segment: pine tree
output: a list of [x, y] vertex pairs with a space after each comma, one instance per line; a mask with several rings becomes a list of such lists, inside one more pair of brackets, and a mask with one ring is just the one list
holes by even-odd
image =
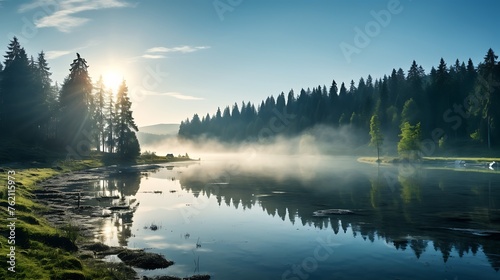
[[479, 64], [477, 71], [475, 85], [473, 92], [474, 96], [480, 97], [478, 101], [481, 101], [480, 104], [471, 104], [470, 110], [475, 117], [471, 122], [475, 122], [475, 128], [473, 133], [471, 133], [471, 137], [475, 140], [486, 143], [488, 148], [492, 146], [496, 140], [500, 141], [500, 114], [498, 109], [500, 104], [500, 74], [495, 70], [499, 67], [496, 61], [497, 57], [491, 48], [489, 49], [485, 57], [483, 62]]
[[24, 49], [20, 45], [16, 37], [10, 42], [5, 58], [5, 67], [2, 73], [2, 78], [0, 86], [3, 98], [2, 102], [3, 106], [1, 110], [4, 130], [9, 132], [4, 134], [24, 142], [32, 142], [37, 139], [33, 137], [33, 131], [37, 131], [36, 125], [33, 121], [33, 110], [36, 98], [35, 94], [36, 90], [33, 86], [33, 72], [26, 53]]
[[[48, 107], [46, 101], [45, 94], [43, 90], [44, 86], [42, 83], [42, 78], [39, 74], [39, 68], [33, 56], [30, 56], [28, 67], [29, 67], [29, 73], [26, 78], [30, 93], [30, 105], [26, 107], [24, 114], [27, 122], [29, 122], [29, 126], [31, 137], [31, 142], [40, 144], [40, 141], [45, 138], [44, 133], [45, 129], [45, 125], [48, 121]], [[47, 87], [50, 88], [50, 83]]]
[[62, 143], [67, 149], [71, 148], [82, 155], [90, 151], [93, 140], [90, 134], [92, 126], [91, 122], [92, 120], [91, 112], [92, 100], [92, 83], [87, 70], [88, 66], [86, 60], [82, 58], [77, 53], [77, 57], [71, 64], [70, 73], [62, 85], [59, 98], [61, 114], [61, 124], [59, 137]]
[[340, 89], [339, 88], [338, 103], [339, 112], [337, 113], [339, 117], [338, 122], [338, 126], [342, 126], [342, 125], [346, 124], [347, 120], [345, 119], [347, 119], [346, 115], [351, 113], [349, 111], [349, 107], [348, 103], [349, 103], [348, 97], [347, 90], [344, 83], [342, 83]]
[[377, 162], [380, 162], [380, 151], [383, 144], [384, 139], [383, 135], [381, 131], [380, 123], [378, 117], [378, 115], [374, 114], [376, 115], [373, 115], [370, 121], [370, 135], [371, 139], [370, 141], [370, 145], [375, 146], [377, 150]]
[[19, 58], [20, 53], [21, 49], [22, 49], [18, 40], [17, 37], [13, 37], [8, 46], [8, 50], [4, 56], [5, 60], [4, 64], [6, 69], [8, 67], [9, 67], [11, 63], [13, 63], [16, 58]]
[[379, 98], [375, 110], [378, 116], [380, 122], [381, 128], [383, 131], [387, 131], [389, 128], [389, 120], [386, 111], [388, 107], [389, 103], [388, 104], [389, 97], [388, 84], [388, 80], [386, 76], [385, 75], [383, 79], [379, 89]]
[[[415, 101], [419, 106], [424, 105], [428, 105], [428, 102], [424, 95], [424, 83], [425, 73], [421, 66], [419, 66], [414, 60], [408, 72], [406, 82], [407, 80], [407, 87], [408, 93], [403, 95], [403, 97], [398, 108], [402, 109], [402, 106], [408, 99], [413, 97]], [[426, 112], [421, 112], [425, 115]]]
[[340, 112], [339, 102], [338, 89], [337, 84], [335, 80], [333, 80], [329, 90], [328, 97], [328, 123], [333, 124], [337, 126], [340, 115], [339, 110]]
[[500, 140], [500, 114], [498, 109], [500, 106], [500, 76], [497, 70], [498, 69], [497, 60], [498, 57], [490, 47], [487, 53], [482, 64], [479, 65], [479, 79], [481, 94], [486, 97], [486, 103], [483, 110], [483, 116], [486, 120], [487, 130], [487, 138], [488, 148], [491, 148], [492, 143], [497, 144], [495, 140]]
[[35, 83], [38, 93], [36, 108], [36, 113], [38, 117], [38, 127], [39, 125], [43, 139], [51, 139], [55, 137], [55, 127], [57, 107], [57, 101], [56, 92], [52, 84], [50, 68], [49, 69], [48, 63], [45, 58], [45, 54], [43, 51], [38, 54], [36, 65], [34, 68], [34, 73]]
[[110, 89], [107, 93], [108, 100], [105, 106], [106, 106], [105, 115], [105, 132], [104, 130], [105, 137], [104, 137], [107, 148], [108, 153], [113, 153], [114, 151], [116, 142], [115, 141], [115, 134], [114, 136], [115, 126], [116, 117], [115, 108], [115, 103], [113, 99], [113, 94], [111, 90]]
[[105, 98], [105, 88], [102, 76], [101, 75], [96, 84], [96, 93], [94, 98], [95, 102], [94, 118], [97, 130], [97, 140], [96, 142], [98, 151], [101, 151], [101, 146], [103, 152], [105, 149], [105, 132], [104, 130], [106, 125], [105, 112], [105, 105], [106, 107]]
[[131, 106], [131, 102], [128, 96], [128, 88], [125, 81], [123, 81], [118, 91], [116, 105], [116, 132], [117, 140], [116, 144], [117, 152], [120, 158], [123, 159], [129, 160], [137, 158], [140, 154], [140, 147], [135, 132], [137, 132], [138, 128], [132, 115]]
[[181, 121], [178, 134], [179, 137], [185, 139], [190, 139], [191, 137], [190, 132], [189, 134], [190, 126], [190, 122], [188, 117], [185, 121]]
[[293, 90], [294, 89], [291, 89], [288, 94], [287, 99], [286, 108], [287, 112], [292, 114], [296, 112], [296, 99], [295, 94]]

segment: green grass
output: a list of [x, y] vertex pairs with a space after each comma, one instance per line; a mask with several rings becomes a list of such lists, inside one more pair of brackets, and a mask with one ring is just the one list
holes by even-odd
[[47, 167], [41, 168], [19, 167], [12, 169], [8, 167], [3, 167], [4, 171], [0, 173], [0, 181], [3, 187], [1, 191], [0, 203], [1, 205], [0, 218], [6, 225], [2, 226], [0, 240], [0, 254], [5, 259], [10, 250], [7, 237], [10, 231], [6, 226], [9, 216], [7, 210], [7, 193], [6, 189], [7, 181], [7, 170], [13, 170], [17, 173], [13, 176], [16, 183], [15, 199], [16, 219], [16, 237], [15, 242], [16, 266], [15, 273], [9, 272], [4, 261], [0, 273], [0, 279], [57, 279], [59, 271], [63, 278], [66, 271], [77, 271], [85, 276], [85, 272], [81, 263], [75, 256], [64, 247], [68, 244], [67, 239], [62, 235], [60, 230], [53, 227], [42, 217], [37, 214], [45, 208], [33, 200], [32, 191], [36, 189], [37, 183], [56, 175], [79, 167], [87, 166], [86, 162], [75, 164], [63, 165], [62, 171]]
[[464, 160], [470, 162], [478, 163], [495, 161], [500, 162], [500, 158], [498, 157], [424, 157], [425, 160], [430, 162], [437, 161], [447, 161], [447, 162], [451, 161], [460, 160]]
[[[463, 160], [470, 164], [483, 164], [488, 163], [493, 161], [500, 162], [500, 158], [492, 157], [423, 157], [420, 162], [420, 163], [424, 164], [423, 168], [429, 169], [444, 170], [451, 170], [461, 172], [493, 173], [497, 173], [498, 171], [487, 169], [489, 168], [468, 168], [458, 169], [453, 166], [451, 167], [446, 165], [457, 160]], [[397, 164], [405, 162], [397, 157], [381, 157], [381, 163], [386, 165], [391, 164]], [[368, 163], [372, 164], [376, 164], [377, 158], [375, 157], [361, 157], [357, 159], [360, 162]]]
[[[447, 163], [452, 162], [458, 160], [463, 160], [470, 163], [483, 163], [495, 161], [500, 162], [500, 157], [422, 157], [421, 162], [424, 163]], [[381, 163], [397, 163], [404, 162], [404, 159], [397, 157], [386, 157], [380, 157]], [[360, 157], [357, 161], [371, 163], [376, 163], [377, 159], [376, 157]]]
[[147, 156], [142, 156], [140, 157], [136, 160], [136, 164], [140, 164], [163, 163], [175, 162], [184, 161], [194, 161], [188, 157], [182, 156], [180, 157], [168, 158], [164, 156], [148, 155]]

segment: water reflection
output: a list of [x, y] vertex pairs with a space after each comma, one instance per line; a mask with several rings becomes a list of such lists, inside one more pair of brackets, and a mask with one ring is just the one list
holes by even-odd
[[[128, 246], [128, 239], [133, 236], [131, 229], [133, 221], [133, 216], [138, 206], [138, 202], [134, 197], [140, 188], [141, 178], [141, 172], [124, 172], [112, 173], [104, 178], [94, 182], [90, 187], [90, 193], [93, 197], [89, 199], [87, 204], [103, 208], [103, 215], [109, 218], [102, 220], [101, 232], [97, 237], [98, 241], [112, 245]], [[119, 211], [108, 210], [112, 207], [122, 207]]]
[[[303, 225], [313, 225], [318, 229], [331, 228], [336, 235], [340, 231], [347, 232], [348, 227], [352, 227], [353, 236], [359, 235], [372, 242], [377, 238], [382, 238], [398, 250], [412, 250], [418, 259], [428, 248], [429, 244], [437, 251], [441, 252], [443, 261], [447, 262], [453, 249], [461, 257], [469, 252], [475, 255], [480, 249], [484, 252], [493, 268], [498, 271], [500, 267], [500, 210], [497, 206], [500, 196], [500, 191], [491, 185], [500, 187], [500, 177], [496, 174], [460, 172], [426, 169], [417, 166], [411, 171], [388, 167], [374, 167], [361, 171], [360, 167], [354, 172], [344, 171], [340, 173], [334, 172], [324, 176], [311, 177], [307, 180], [286, 179], [272, 172], [258, 173], [241, 171], [236, 175], [231, 177], [228, 185], [217, 185], [213, 178], [218, 178], [213, 169], [200, 166], [189, 172], [185, 172], [180, 180], [182, 187], [195, 195], [216, 196], [219, 206], [223, 203], [228, 206], [248, 208], [259, 207], [268, 215], [277, 216], [283, 220], [288, 220], [293, 224], [299, 222]], [[315, 210], [330, 208], [354, 210], [354, 214], [322, 218], [311, 215]]]
[[[93, 184], [95, 197], [119, 195], [119, 199], [95, 200], [96, 204], [106, 207], [124, 202], [137, 205], [128, 211], [113, 212], [110, 218], [104, 221], [103, 232], [99, 239], [108, 244], [135, 247], [146, 245], [159, 250], [179, 262], [167, 272], [185, 276], [190, 269], [184, 267], [192, 264], [196, 254], [205, 254], [211, 260], [202, 259], [202, 264], [211, 261], [217, 264], [230, 260], [249, 264], [261, 263], [262, 254], [255, 247], [265, 250], [271, 245], [281, 252], [282, 258], [264, 266], [269, 270], [277, 270], [269, 274], [278, 277], [296, 255], [304, 254], [302, 240], [314, 234], [296, 235], [295, 230], [312, 228], [329, 232], [347, 243], [345, 236], [350, 235], [373, 244], [386, 243], [396, 252], [411, 252], [417, 260], [429, 261], [436, 251], [445, 265], [453, 256], [477, 258], [479, 263], [483, 254], [495, 272], [500, 269], [500, 211], [498, 204], [500, 197], [500, 175], [492, 173], [478, 173], [433, 169], [416, 166], [409, 168], [379, 167], [357, 163], [350, 159], [342, 159], [343, 163], [326, 158], [309, 165], [291, 159], [285, 166], [273, 163], [261, 166], [229, 162], [204, 162], [191, 165], [170, 165], [152, 172], [142, 173], [116, 174]], [[354, 214], [317, 217], [312, 213], [322, 209], [350, 209]], [[230, 250], [224, 238], [231, 240], [228, 236], [248, 236], [249, 240], [237, 240], [245, 244], [255, 239], [252, 247], [233, 245]], [[279, 220], [294, 227], [275, 230], [279, 235], [273, 236], [265, 235], [271, 224], [280, 224]], [[200, 272], [222, 275], [228, 268], [220, 264], [220, 268], [212, 266]], [[245, 225], [246, 220], [236, 221], [246, 213], [266, 213], [251, 219], [252, 225]], [[200, 248], [194, 246], [197, 236], [189, 237], [195, 232], [207, 235]], [[333, 267], [322, 270], [331, 274], [326, 279], [338, 272]], [[476, 268], [467, 259], [463, 266], [470, 266], [471, 274]], [[385, 255], [374, 259], [391, 260], [393, 255]], [[224, 219], [234, 219], [230, 227], [224, 224]], [[152, 223], [161, 227], [157, 230], [151, 230]], [[229, 215], [228, 211], [237, 212], [239, 216]], [[263, 216], [272, 217], [271, 222]], [[303, 249], [292, 249], [297, 245]], [[368, 258], [367, 263], [376, 261]], [[433, 273], [438, 271], [425, 268]], [[255, 273], [252, 277], [262, 276]]]

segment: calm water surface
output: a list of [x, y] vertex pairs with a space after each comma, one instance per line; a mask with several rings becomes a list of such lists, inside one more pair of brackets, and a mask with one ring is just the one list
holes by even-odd
[[[152, 172], [116, 174], [95, 182], [91, 187], [95, 194], [119, 195], [137, 207], [133, 211], [117, 213], [103, 221], [102, 233], [96, 238], [107, 244], [149, 249], [175, 261], [175, 265], [163, 270], [141, 271], [144, 276], [167, 275], [185, 276], [197, 273], [208, 273], [215, 279], [457, 279], [500, 279], [500, 173], [473, 172], [463, 169], [440, 169], [415, 166], [388, 167], [359, 163], [353, 158], [312, 157], [308, 158], [280, 157], [259, 163], [251, 158], [232, 160], [209, 160], [193, 163], [168, 164]], [[327, 209], [347, 209], [353, 213], [319, 215], [315, 211]], [[115, 200], [101, 203], [119, 203]]]

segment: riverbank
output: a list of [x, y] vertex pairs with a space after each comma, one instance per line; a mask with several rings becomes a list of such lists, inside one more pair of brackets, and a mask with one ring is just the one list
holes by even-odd
[[[100, 168], [115, 162], [105, 162], [95, 157], [82, 160], [71, 161], [59, 160], [48, 163], [33, 162], [27, 163], [12, 163], [0, 167], [0, 181], [5, 186], [10, 186], [0, 191], [0, 203], [1, 207], [0, 218], [4, 224], [0, 229], [0, 254], [5, 258], [0, 270], [0, 279], [134, 279], [134, 274], [124, 269], [127, 265], [106, 263], [88, 255], [81, 254], [76, 245], [85, 240], [80, 234], [79, 230], [67, 223], [57, 227], [41, 214], [53, 211], [52, 205], [44, 205], [36, 200], [36, 196], [44, 192], [41, 187], [42, 182], [54, 177], [89, 169]], [[151, 163], [166, 163], [179, 160], [173, 160], [159, 157]], [[140, 159], [138, 163], [146, 164], [148, 159]], [[129, 162], [120, 166], [131, 166]], [[84, 212], [82, 208], [77, 210]]]
[[[424, 157], [414, 162], [429, 163], [444, 163], [458, 161], [462, 160], [467, 162], [478, 163], [488, 163], [493, 161], [500, 162], [500, 158], [496, 157]], [[401, 163], [405, 163], [409, 162], [409, 160], [396, 157], [380, 157], [380, 163], [388, 163], [392, 164]], [[371, 163], [377, 163], [377, 157], [358, 157], [358, 161], [362, 162]]]
[[[360, 157], [356, 160], [359, 162], [371, 164], [393, 165], [404, 164], [418, 164], [425, 167], [434, 168], [448, 169], [452, 168], [467, 171], [490, 172], [495, 171], [498, 169], [500, 162], [500, 158], [496, 157], [422, 157], [421, 159], [413, 160], [404, 159], [397, 157], [381, 157], [379, 161], [376, 157]], [[490, 169], [489, 167], [492, 162], [496, 163]]]

